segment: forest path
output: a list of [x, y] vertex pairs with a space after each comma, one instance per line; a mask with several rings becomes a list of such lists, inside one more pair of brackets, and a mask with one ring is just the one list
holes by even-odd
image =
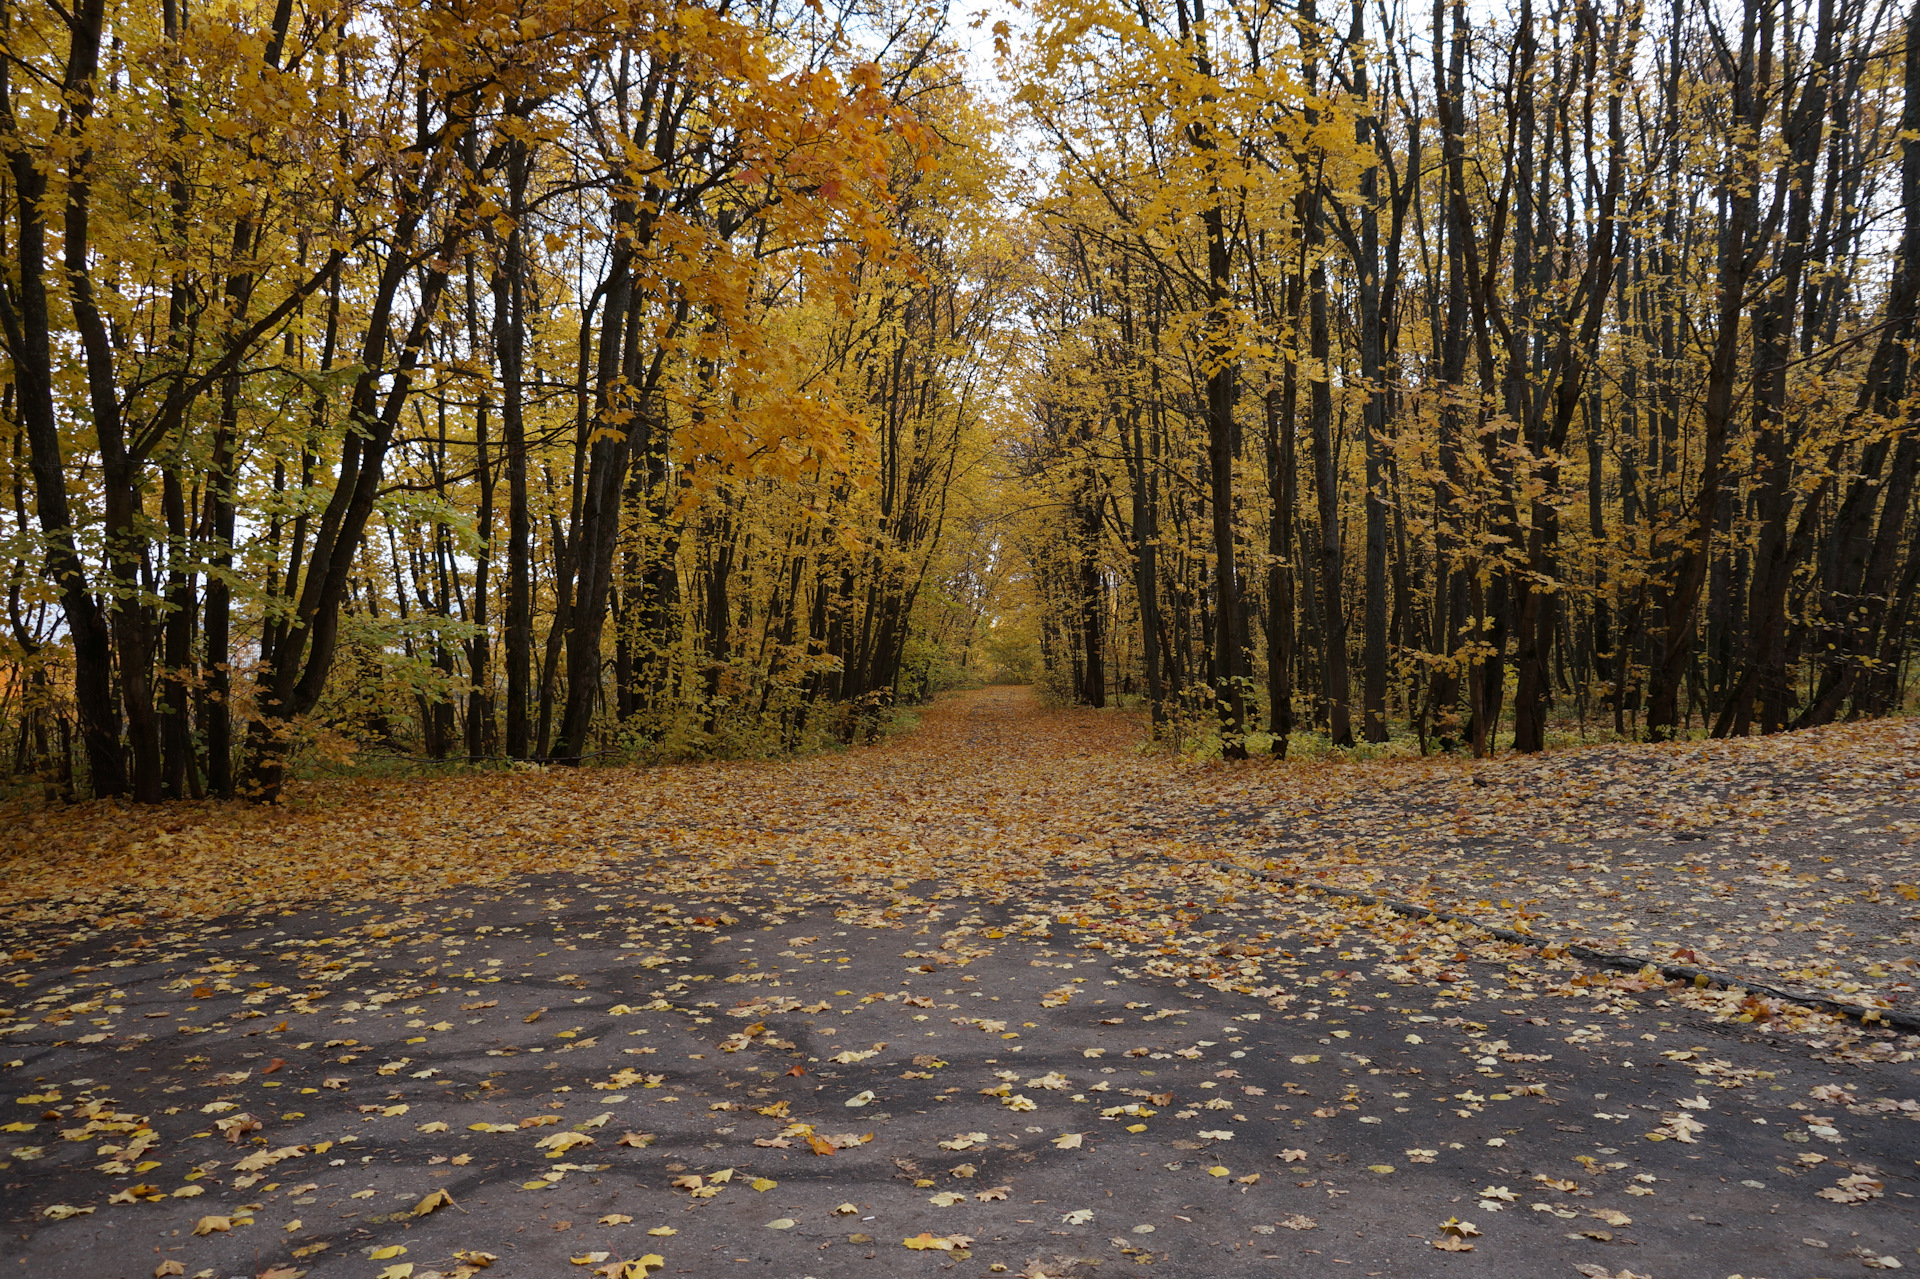
[[[403, 780], [315, 781], [296, 788], [287, 804], [78, 805], [0, 810], [0, 945], [31, 957], [105, 931], [318, 899], [393, 900], [553, 871], [623, 867], [717, 886], [801, 881], [854, 892], [891, 892], [894, 877], [988, 898], [1049, 883], [1058, 901], [1113, 898], [1112, 871], [1209, 876], [1229, 895], [1269, 894], [1272, 873], [1412, 900], [1541, 937], [1691, 964], [1856, 1004], [1920, 1011], [1920, 721], [1895, 720], [1759, 739], [1592, 747], [1478, 761], [1448, 757], [1195, 764], [1144, 746], [1140, 715], [1041, 707], [1029, 688], [994, 687], [943, 698], [917, 710], [918, 725], [872, 746], [776, 760], [707, 761], [646, 768], [535, 769]], [[1124, 925], [1110, 900], [1095, 917]]]
[[[1662, 848], [1700, 808], [1635, 778], [1666, 762], [1717, 778], [1761, 747], [1603, 748], [1587, 759], [1198, 766], [1143, 751], [1128, 716], [1039, 709], [1025, 690], [987, 689], [926, 707], [917, 728], [876, 747], [785, 761], [568, 771], [317, 789], [283, 810], [45, 812], [37, 845], [14, 834], [1, 1072], [16, 1100], [0, 1155], [6, 1269], [37, 1278], [465, 1279], [565, 1273], [711, 1275], [754, 1263], [788, 1279], [943, 1274], [1086, 1276], [1149, 1261], [1160, 1275], [1257, 1276], [1351, 1263], [1359, 1275], [1818, 1278], [1915, 1257], [1920, 1041], [1793, 1007], [1589, 969], [1561, 954], [1266, 883], [1270, 868], [1465, 893], [1491, 859], [1525, 882], [1594, 838], [1539, 795], [1576, 781], [1600, 810], [1639, 786], [1677, 810], [1639, 841]], [[1801, 741], [1818, 776], [1820, 752], [1868, 760], [1900, 727]], [[1858, 827], [1884, 795], [1815, 795]], [[1452, 854], [1475, 870], [1427, 879]]]

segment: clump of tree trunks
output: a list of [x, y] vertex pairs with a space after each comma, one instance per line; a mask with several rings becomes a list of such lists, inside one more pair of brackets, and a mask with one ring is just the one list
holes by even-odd
[[1920, 447], [1909, 376], [1920, 262], [1920, 11], [1847, 0], [1744, 0], [1734, 7], [1541, 2], [1480, 14], [1457, 0], [1330, 9], [1168, 0], [1097, 18], [1065, 0], [1042, 8], [1039, 40], [1019, 71], [1026, 127], [1051, 146], [1040, 216], [1045, 279], [1021, 461], [1035, 512], [1020, 539], [1054, 684], [1086, 704], [1137, 691], [1157, 717], [1202, 716], [1232, 757], [1259, 731], [1284, 753], [1290, 729], [1316, 729], [1341, 746], [1407, 731], [1429, 746], [1542, 750], [1555, 720], [1591, 720], [1622, 735], [1751, 734], [1889, 713], [1910, 683], [1920, 552], [1914, 485]]
[[11, 771], [73, 796], [276, 798], [296, 757], [372, 749], [442, 759], [576, 760], [643, 749], [773, 749], [871, 734], [894, 699], [921, 695], [965, 657], [980, 615], [985, 530], [964, 490], [981, 454], [981, 390], [997, 376], [988, 338], [1006, 304], [1009, 257], [981, 228], [996, 162], [983, 120], [924, 15], [875, 9], [860, 46], [815, 5], [710, 6], [631, 0], [439, 0], [389, 7], [245, 0], [232, 12], [130, 0], [12, 7], [0, 32], [3, 387], [0, 397], [8, 619], [0, 661], [0, 717]]

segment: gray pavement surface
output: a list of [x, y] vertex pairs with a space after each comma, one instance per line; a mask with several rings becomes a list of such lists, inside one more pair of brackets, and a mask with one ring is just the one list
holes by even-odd
[[[608, 878], [532, 881], [513, 893], [446, 899], [407, 914], [311, 912], [236, 922], [218, 937], [95, 956], [29, 977], [14, 1002], [66, 1015], [10, 1037], [11, 1131], [3, 1202], [16, 1274], [131, 1279], [177, 1260], [186, 1276], [255, 1276], [277, 1267], [330, 1276], [455, 1275], [474, 1252], [493, 1254], [488, 1275], [575, 1275], [657, 1254], [663, 1273], [709, 1275], [752, 1264], [781, 1275], [1154, 1273], [1159, 1275], [1416, 1274], [1727, 1276], [1791, 1279], [1920, 1262], [1920, 1115], [1911, 1040], [1767, 1034], [1601, 978], [1570, 999], [1464, 1000], [1446, 983], [1327, 986], [1254, 996], [1141, 973], [1065, 932], [1014, 934], [1010, 912], [912, 885], [885, 921], [855, 922], [866, 910], [743, 900], [663, 901]], [[1458, 968], [1496, 986], [1528, 960], [1462, 939]], [[1241, 931], [1307, 951], [1290, 915], [1245, 911]], [[96, 1012], [153, 1037], [81, 1043]], [[1352, 969], [1380, 967], [1364, 928], [1337, 941]], [[652, 927], [637, 955], [622, 942], [636, 916]], [[452, 1202], [416, 1217], [417, 1204], [442, 1189]], [[57, 1203], [95, 1211], [50, 1221]]]

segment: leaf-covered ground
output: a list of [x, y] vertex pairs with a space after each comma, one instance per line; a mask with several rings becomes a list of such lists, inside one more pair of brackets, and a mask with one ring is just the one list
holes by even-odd
[[[282, 810], [88, 807], [4, 815], [9, 1004], [0, 1027], [3, 1212], [24, 1275], [108, 1276], [714, 1274], [748, 1262], [788, 1275], [1292, 1273], [1350, 1264], [1355, 1274], [1806, 1276], [1920, 1265], [1920, 1039], [1781, 1002], [1584, 967], [1559, 950], [1569, 939], [1744, 974], [1901, 1014], [1912, 1010], [1915, 732], [1900, 722], [1754, 742], [1598, 749], [1525, 760], [1196, 767], [1142, 751], [1133, 720], [1089, 712], [1041, 713], [1022, 691], [996, 689], [941, 703], [913, 733], [879, 748], [785, 762], [519, 774], [308, 789]], [[1532, 932], [1532, 946], [1270, 883], [1275, 875], [1418, 900]]]

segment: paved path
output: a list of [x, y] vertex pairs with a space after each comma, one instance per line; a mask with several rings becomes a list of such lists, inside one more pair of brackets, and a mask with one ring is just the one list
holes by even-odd
[[[278, 906], [157, 928], [62, 932], [60, 903], [42, 900], [18, 933], [5, 1062], [4, 1267], [35, 1279], [312, 1274], [316, 1278], [770, 1273], [774, 1275], [1424, 1275], [1807, 1279], [1920, 1263], [1920, 1079], [1913, 1040], [1790, 1012], [1746, 1023], [1736, 998], [1589, 972], [1568, 960], [1305, 895], [1274, 895], [1238, 860], [1207, 851], [1208, 825], [1235, 807], [1209, 790], [1218, 777], [1138, 752], [1128, 721], [1090, 712], [1042, 714], [1018, 691], [990, 690], [933, 707], [916, 733], [873, 750], [785, 763], [598, 774], [598, 807], [573, 815], [590, 858], [551, 844], [552, 870], [400, 897]], [[1287, 769], [1229, 777], [1266, 812], [1290, 802]]]

